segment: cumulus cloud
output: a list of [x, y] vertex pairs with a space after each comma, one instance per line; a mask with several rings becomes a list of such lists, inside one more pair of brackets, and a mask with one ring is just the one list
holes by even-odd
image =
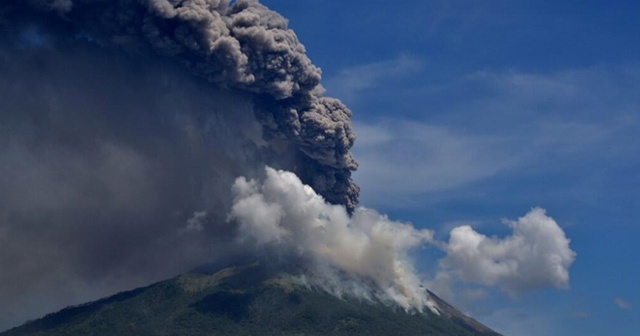
[[[298, 265], [302, 270], [298, 281], [303, 284], [319, 288], [339, 296], [348, 295], [369, 299], [374, 298], [395, 303], [407, 309], [435, 308], [425, 293], [425, 285], [448, 297], [454, 297], [451, 290], [460, 282], [476, 286], [464, 291], [468, 300], [486, 298], [489, 288], [498, 288], [513, 296], [543, 287], [567, 288], [569, 283], [569, 269], [576, 255], [569, 246], [569, 240], [559, 225], [540, 208], [535, 208], [516, 221], [504, 221], [513, 231], [512, 235], [502, 239], [481, 234], [468, 225], [457, 226], [452, 230], [448, 241], [436, 241], [432, 230], [414, 228], [412, 224], [393, 221], [371, 209], [358, 207], [350, 218], [342, 206], [329, 204], [308, 185], [304, 185], [296, 175], [285, 171], [267, 168], [263, 179], [237, 178], [233, 186], [234, 201], [228, 219], [237, 224], [238, 232], [236, 239], [248, 249], [252, 249], [288, 265]], [[432, 277], [417, 274], [410, 252], [424, 246], [440, 248], [445, 254], [439, 261], [438, 272]]]
[[293, 260], [304, 260], [305, 280], [308, 284], [322, 288], [337, 295], [372, 296], [382, 300], [394, 302], [407, 309], [421, 309], [433, 306], [414, 268], [410, 255], [410, 251], [433, 240], [433, 232], [429, 230], [420, 230], [407, 223], [394, 222], [373, 210], [359, 207], [350, 218], [343, 206], [329, 204], [308, 185], [304, 185], [296, 175], [285, 171], [266, 168], [266, 177], [262, 180], [238, 178], [232, 187], [235, 200], [230, 213], [230, 220], [237, 221], [239, 226], [239, 239], [256, 246], [260, 249], [275, 250]]
[[441, 270], [438, 276], [444, 279], [459, 279], [466, 282], [498, 287], [511, 295], [515, 295], [541, 287], [567, 288], [569, 284], [569, 268], [577, 255], [570, 247], [564, 232], [553, 219], [547, 216], [544, 209], [534, 208], [529, 213], [515, 221], [505, 221], [513, 231], [512, 235], [505, 238], [488, 237], [475, 231], [471, 226], [460, 226], [451, 231], [449, 240], [444, 248], [446, 255], [440, 262]]

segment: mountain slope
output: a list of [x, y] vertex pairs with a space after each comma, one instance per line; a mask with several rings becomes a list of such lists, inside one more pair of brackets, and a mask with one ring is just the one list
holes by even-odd
[[267, 277], [257, 265], [227, 268], [213, 274], [190, 273], [146, 287], [118, 294], [111, 297], [75, 307], [70, 307], [0, 334], [0, 336], [39, 335], [89, 336], [130, 335], [280, 335], [444, 335], [450, 336], [499, 335], [487, 327], [457, 311], [439, 298], [435, 298], [443, 313], [439, 316], [429, 312], [422, 314], [408, 314], [400, 309], [393, 309], [385, 305], [355, 300], [342, 300], [328, 294], [291, 285], [285, 281]]

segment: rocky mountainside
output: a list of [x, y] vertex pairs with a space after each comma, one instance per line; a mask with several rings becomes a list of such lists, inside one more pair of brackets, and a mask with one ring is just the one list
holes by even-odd
[[157, 336], [206, 335], [436, 335], [445, 336], [500, 335], [459, 311], [431, 293], [441, 313], [437, 315], [430, 311], [412, 314], [383, 304], [352, 299], [341, 299], [323, 292], [296, 285], [282, 277], [269, 277], [256, 264], [248, 266], [226, 268], [214, 273], [202, 272], [192, 272], [142, 288], [120, 293], [110, 297], [82, 305], [69, 307], [0, 334], [0, 336], [36, 335], [84, 336], [151, 335]]

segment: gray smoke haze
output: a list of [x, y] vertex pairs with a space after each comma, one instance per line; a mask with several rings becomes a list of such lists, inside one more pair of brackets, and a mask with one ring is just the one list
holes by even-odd
[[0, 330], [56, 309], [171, 276], [205, 262], [240, 253], [243, 245], [236, 243], [237, 225], [226, 217], [232, 204], [231, 187], [238, 176], [260, 177], [266, 165], [293, 171], [331, 203], [344, 205], [352, 212], [358, 200], [358, 189], [349, 176], [358, 167], [349, 150], [355, 139], [350, 122], [351, 113], [340, 101], [322, 96], [321, 71], [313, 65], [285, 19], [255, 1], [187, 0], [183, 1], [7, 0], [0, 6], [0, 220]]

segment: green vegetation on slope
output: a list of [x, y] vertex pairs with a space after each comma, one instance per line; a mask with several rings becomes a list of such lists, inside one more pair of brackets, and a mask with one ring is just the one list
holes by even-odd
[[225, 269], [213, 275], [199, 274], [187, 274], [143, 288], [118, 294], [109, 298], [83, 305], [68, 308], [0, 334], [4, 336], [33, 335], [96, 336], [127, 335], [152, 336], [247, 335], [440, 335], [444, 336], [497, 335], [491, 332], [483, 333], [449, 318], [437, 316], [430, 312], [423, 314], [408, 314], [400, 309], [393, 309], [385, 305], [355, 300], [342, 300], [322, 292], [284, 285], [273, 281], [255, 281], [258, 276], [246, 267]]

